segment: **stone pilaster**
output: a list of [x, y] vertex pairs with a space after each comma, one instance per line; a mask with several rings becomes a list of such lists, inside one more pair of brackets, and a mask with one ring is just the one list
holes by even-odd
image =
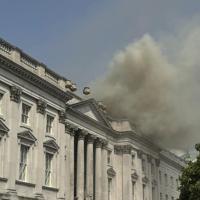
[[107, 200], [108, 198], [108, 182], [107, 167], [107, 154], [108, 150], [107, 149], [108, 141], [104, 140], [103, 139], [102, 152], [102, 200]]
[[102, 166], [101, 164], [102, 162], [102, 148], [103, 140], [99, 138], [97, 138], [96, 143], [96, 152], [95, 169], [95, 174], [96, 172], [95, 181], [95, 200], [102, 200], [102, 168], [101, 170]]
[[78, 200], [84, 200], [84, 195], [85, 197], [84, 190], [84, 141], [85, 137], [87, 134], [85, 131], [81, 130], [80, 129], [78, 137], [77, 152], [77, 196]]
[[87, 165], [86, 174], [86, 197], [89, 197], [87, 198], [92, 199], [94, 194], [93, 191], [93, 183], [94, 185], [93, 180], [94, 173], [93, 164], [93, 148], [94, 142], [96, 138], [94, 135], [89, 134], [87, 138], [87, 160], [86, 167]]

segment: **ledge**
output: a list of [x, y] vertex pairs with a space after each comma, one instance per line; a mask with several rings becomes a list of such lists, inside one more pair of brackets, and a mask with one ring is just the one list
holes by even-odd
[[42, 186], [42, 189], [51, 191], [56, 192], [60, 191], [59, 190], [59, 189], [54, 187], [48, 186]]
[[30, 187], [35, 187], [35, 184], [33, 183], [25, 182], [20, 180], [16, 180], [15, 183], [18, 185], [22, 185]]
[[0, 181], [3, 182], [7, 182], [8, 180], [8, 179], [4, 177], [0, 177]]

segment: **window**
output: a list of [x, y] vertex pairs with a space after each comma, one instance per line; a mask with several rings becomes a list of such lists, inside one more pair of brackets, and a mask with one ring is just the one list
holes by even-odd
[[160, 200], [163, 200], [162, 193], [160, 193]]
[[142, 172], [145, 172], [145, 168], [146, 170], [145, 165], [145, 159], [142, 159]]
[[51, 184], [52, 170], [52, 164], [53, 154], [47, 153], [45, 153], [45, 185], [50, 186]]
[[2, 110], [3, 112], [3, 101], [2, 103], [3, 99], [3, 95], [4, 94], [0, 93], [0, 114], [3, 114]]
[[111, 193], [112, 183], [112, 179], [110, 178], [108, 178], [108, 200], [111, 200], [112, 198]]
[[171, 175], [170, 179], [171, 183], [171, 187], [175, 186], [174, 185], [173, 177]]
[[27, 124], [29, 123], [29, 114], [31, 107], [23, 103], [22, 106], [22, 120], [21, 118], [22, 122], [22, 123]]
[[21, 143], [20, 152], [20, 156], [19, 171], [19, 180], [21, 180], [25, 181], [27, 177], [26, 176], [27, 172], [26, 174], [27, 168], [27, 156], [29, 149], [29, 147], [25, 145], [22, 145]]
[[167, 200], [168, 200], [168, 195], [166, 193], [165, 198]]
[[179, 186], [179, 182], [177, 178], [176, 181], [177, 189]]
[[135, 196], [134, 198], [135, 192], [135, 182], [132, 182], [132, 200], [135, 200]]
[[165, 175], [165, 186], [169, 185], [168, 184], [168, 178], [166, 173]]
[[110, 165], [111, 165], [111, 151], [108, 151], [107, 158], [107, 164]]
[[51, 134], [52, 133], [52, 129], [54, 117], [53, 117], [49, 115], [47, 115], [46, 129], [46, 133], [50, 133]]
[[174, 200], [174, 197], [172, 195], [171, 200]]
[[159, 181], [162, 186], [162, 175], [160, 170], [159, 172]]
[[146, 187], [143, 183], [143, 200], [147, 199], [145, 198], [146, 192]]
[[151, 163], [151, 175], [155, 175], [155, 167], [153, 163]]
[[135, 156], [133, 153], [131, 156], [131, 164], [132, 168], [134, 168], [134, 164]]

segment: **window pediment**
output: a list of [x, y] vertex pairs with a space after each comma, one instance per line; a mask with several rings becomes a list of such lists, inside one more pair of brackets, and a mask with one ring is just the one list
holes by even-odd
[[0, 139], [2, 137], [9, 132], [9, 128], [0, 120]]
[[59, 146], [58, 145], [55, 141], [54, 139], [48, 139], [50, 138], [46, 139], [46, 140], [43, 144], [43, 145], [46, 149], [46, 150], [54, 153], [58, 151], [59, 150]]
[[23, 131], [17, 134], [18, 138], [22, 141], [26, 143], [31, 145], [34, 144], [37, 140], [35, 136], [33, 135], [31, 131], [27, 130], [26, 130], [24, 131]]

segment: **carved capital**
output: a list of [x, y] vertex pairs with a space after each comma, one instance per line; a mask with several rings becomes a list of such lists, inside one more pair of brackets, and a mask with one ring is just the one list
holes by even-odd
[[65, 132], [71, 135], [72, 136], [76, 136], [74, 135], [78, 132], [79, 128], [69, 123], [66, 123], [65, 126]]
[[87, 139], [87, 143], [94, 143], [94, 142], [97, 137], [95, 135], [89, 134], [88, 133]]
[[133, 149], [131, 145], [116, 145], [115, 144], [114, 149], [115, 154], [131, 154], [132, 150]]
[[103, 139], [102, 143], [102, 147], [103, 149], [107, 149], [108, 143], [109, 142], [105, 139]]
[[59, 116], [59, 122], [64, 124], [65, 123], [66, 115], [64, 110], [61, 110], [58, 112]]
[[103, 143], [103, 139], [101, 138], [97, 138], [95, 142], [96, 146], [96, 148], [102, 148]]
[[11, 86], [10, 91], [10, 97], [11, 101], [13, 101], [17, 103], [21, 102], [20, 101], [21, 96], [22, 92], [22, 89], [16, 86]]
[[143, 152], [141, 150], [137, 150], [137, 156], [140, 160], [142, 158]]
[[84, 140], [85, 138], [88, 134], [89, 133], [85, 130], [83, 130], [79, 129], [78, 134], [78, 140]]
[[37, 112], [43, 114], [45, 114], [46, 109], [47, 105], [47, 104], [44, 100], [40, 99], [37, 101]]

